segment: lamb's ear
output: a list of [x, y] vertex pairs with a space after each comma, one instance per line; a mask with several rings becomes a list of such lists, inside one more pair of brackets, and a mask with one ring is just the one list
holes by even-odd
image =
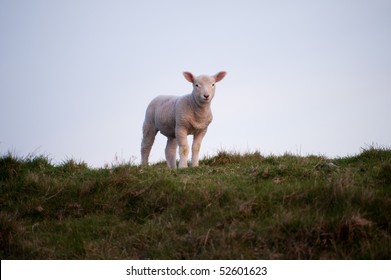
[[188, 72], [183, 72], [183, 74], [186, 80], [190, 82], [191, 83], [195, 82], [194, 81], [194, 77], [192, 73]]
[[218, 73], [214, 76], [215, 82], [219, 82], [220, 81], [225, 77], [226, 73], [225, 71], [222, 71]]

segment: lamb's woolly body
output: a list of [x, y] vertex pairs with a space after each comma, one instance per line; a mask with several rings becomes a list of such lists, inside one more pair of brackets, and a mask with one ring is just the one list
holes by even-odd
[[212, 100], [214, 96], [214, 84], [224, 78], [226, 72], [221, 72], [212, 77], [203, 75], [195, 78], [190, 72], [184, 72], [184, 76], [188, 81], [193, 83], [193, 93], [182, 96], [159, 96], [152, 100], [147, 109], [143, 129], [143, 137], [141, 150], [142, 164], [147, 164], [150, 151], [157, 133], [159, 131], [168, 138], [166, 149], [166, 157], [168, 166], [172, 168], [176, 168], [176, 150], [178, 145], [180, 158], [179, 168], [187, 167], [188, 149], [187, 135], [194, 135], [192, 150], [192, 166], [198, 166], [198, 158], [201, 142], [207, 131], [208, 126], [211, 122], [213, 118], [210, 106]]

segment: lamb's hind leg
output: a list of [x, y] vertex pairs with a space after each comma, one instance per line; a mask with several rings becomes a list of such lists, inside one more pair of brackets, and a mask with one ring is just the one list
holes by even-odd
[[177, 143], [175, 138], [168, 138], [166, 147], [165, 152], [167, 163], [168, 167], [172, 168], [176, 168], [176, 157]]
[[154, 127], [147, 123], [144, 123], [143, 130], [143, 137], [141, 147], [141, 162], [144, 166], [148, 164], [148, 160], [153, 143], [154, 143], [155, 137], [158, 131]]

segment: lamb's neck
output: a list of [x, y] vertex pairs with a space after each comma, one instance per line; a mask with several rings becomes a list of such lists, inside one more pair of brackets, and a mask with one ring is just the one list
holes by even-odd
[[206, 103], [201, 103], [197, 102], [196, 98], [195, 98], [194, 94], [191, 94], [190, 103], [192, 109], [196, 116], [202, 118], [207, 116], [211, 114], [211, 109], [210, 102]]

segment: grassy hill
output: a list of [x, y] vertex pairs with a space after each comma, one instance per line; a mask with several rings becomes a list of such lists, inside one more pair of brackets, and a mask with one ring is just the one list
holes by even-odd
[[203, 160], [200, 167], [171, 171], [162, 163], [147, 167], [142, 167], [130, 164], [101, 169], [90, 169], [86, 164], [69, 160], [59, 165], [53, 165], [46, 156], [38, 156], [21, 159], [10, 155], [0, 156], [0, 259], [391, 259], [391, 149], [368, 148], [357, 156], [333, 159], [317, 156], [301, 157], [287, 154], [283, 156], [263, 156], [258, 152], [244, 155], [224, 152]]

